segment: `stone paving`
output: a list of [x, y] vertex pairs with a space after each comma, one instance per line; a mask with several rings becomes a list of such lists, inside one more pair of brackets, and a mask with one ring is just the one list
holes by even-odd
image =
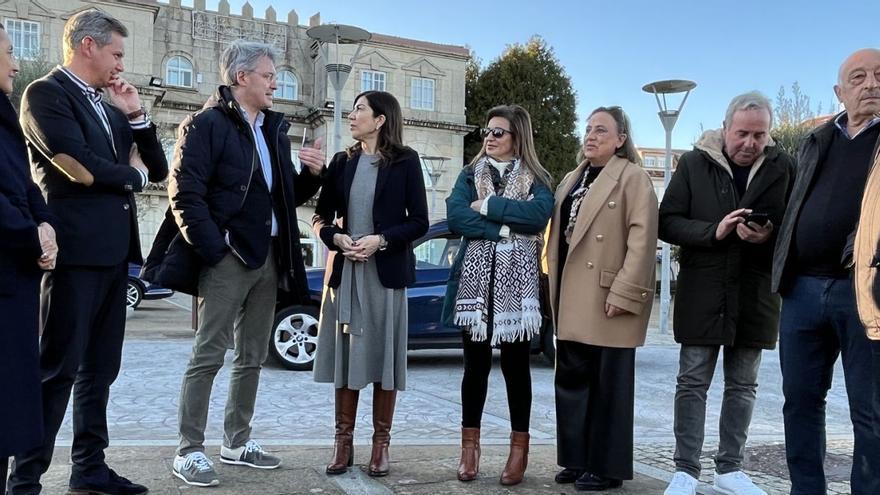
[[[124, 348], [123, 369], [113, 388], [108, 414], [112, 446], [142, 452], [144, 447], [155, 447], [168, 453], [176, 443], [177, 406], [180, 382], [190, 351], [189, 313], [164, 301], [145, 302], [129, 319], [129, 335]], [[393, 430], [393, 445], [429, 452], [432, 445], [446, 453], [445, 469], [453, 471], [459, 439], [461, 359], [459, 350], [409, 352], [409, 389], [400, 394]], [[287, 450], [299, 446], [298, 455], [331, 446], [333, 398], [329, 385], [313, 383], [310, 373], [283, 370], [270, 364], [264, 367], [253, 426], [253, 437], [265, 445]], [[666, 482], [673, 471], [672, 409], [678, 351], [670, 336], [651, 331], [647, 346], [637, 352], [635, 431], [636, 472]], [[747, 454], [747, 471], [770, 493], [787, 493], [782, 430], [782, 395], [777, 351], [765, 352], [760, 371], [758, 396]], [[534, 450], [544, 452], [547, 472], [539, 473], [552, 483], [553, 455], [556, 427], [552, 380], [553, 370], [540, 355], [532, 359], [533, 403], [531, 431]], [[842, 376], [837, 376], [828, 398], [829, 476], [832, 493], [847, 493], [852, 437]], [[508, 414], [502, 377], [497, 362], [491, 377], [482, 433], [483, 444], [496, 451], [502, 465], [509, 432]], [[702, 482], [711, 483], [712, 450], [717, 444], [717, 424], [722, 388], [720, 364], [709, 397]], [[228, 370], [225, 366], [215, 381], [207, 433], [208, 445], [215, 449], [222, 437], [222, 421], [228, 381]], [[356, 446], [369, 444], [371, 392], [363, 392], [356, 431]], [[68, 416], [57, 440], [60, 447], [70, 445], [71, 433]], [[411, 491], [403, 490], [398, 482], [393, 493], [429, 493], [414, 488], [424, 481], [416, 476]], [[318, 459], [308, 458], [314, 468], [319, 468], [326, 455], [323, 451]], [[164, 321], [170, 328], [157, 328], [156, 321]], [[55, 465], [49, 474], [66, 468]], [[701, 492], [712, 493], [705, 485]]]

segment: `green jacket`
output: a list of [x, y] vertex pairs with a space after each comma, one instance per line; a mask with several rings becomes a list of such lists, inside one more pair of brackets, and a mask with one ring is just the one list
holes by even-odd
[[447, 220], [450, 232], [462, 236], [461, 245], [451, 268], [445, 296], [442, 317], [445, 326], [453, 327], [455, 300], [458, 289], [464, 255], [470, 239], [485, 239], [498, 242], [501, 238], [500, 233], [502, 226], [507, 226], [511, 232], [530, 235], [539, 235], [544, 231], [552, 214], [554, 203], [553, 191], [536, 179], [530, 191], [534, 198], [528, 201], [516, 200], [495, 196], [488, 198], [488, 215], [484, 216], [470, 208], [471, 202], [478, 200], [474, 177], [473, 166], [463, 168], [447, 200]]

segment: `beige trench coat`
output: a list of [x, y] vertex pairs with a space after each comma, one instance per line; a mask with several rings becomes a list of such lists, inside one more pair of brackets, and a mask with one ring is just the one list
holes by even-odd
[[868, 337], [873, 340], [880, 340], [880, 280], [878, 280], [878, 265], [880, 265], [880, 152], [875, 157], [863, 195], [859, 223], [857, 228], [854, 249], [854, 275], [857, 306], [861, 320], [865, 327]]
[[[584, 162], [565, 177], [557, 189], [554, 211], [545, 250], [545, 260], [550, 282], [551, 305], [558, 339], [608, 347], [631, 348], [643, 345], [654, 298], [658, 220], [658, 203], [651, 180], [641, 166], [615, 156], [594, 181], [578, 212], [564, 270], [560, 279], [558, 270], [561, 203], [585, 167]], [[609, 319], [605, 313], [606, 302], [629, 312]]]

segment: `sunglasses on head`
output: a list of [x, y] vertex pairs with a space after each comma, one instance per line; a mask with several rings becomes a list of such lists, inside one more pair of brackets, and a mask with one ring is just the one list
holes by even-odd
[[480, 133], [482, 138], [486, 138], [491, 134], [494, 138], [499, 139], [503, 137], [505, 133], [512, 133], [512, 131], [498, 127], [492, 128], [485, 128], [481, 129]]

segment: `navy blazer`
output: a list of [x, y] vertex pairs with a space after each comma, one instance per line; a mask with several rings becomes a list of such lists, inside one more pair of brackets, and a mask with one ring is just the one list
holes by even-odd
[[36, 226], [43, 222], [54, 222], [39, 189], [31, 180], [24, 140], [13, 108], [6, 95], [0, 92], [0, 316], [0, 396], [9, 406], [0, 408], [0, 457], [17, 454], [38, 445], [43, 436], [41, 417], [38, 327], [40, 271], [38, 261], [42, 251]]
[[[150, 181], [159, 182], [167, 177], [168, 167], [164, 152], [157, 138], [155, 124], [145, 129], [133, 130], [122, 111], [105, 102], [101, 102], [110, 122], [113, 138], [111, 142], [96, 111], [77, 85], [58, 68], [30, 84], [23, 94], [20, 119], [30, 154], [35, 180], [46, 195], [49, 208], [59, 220], [55, 226], [59, 248], [58, 265], [113, 266], [128, 260], [142, 264], [136, 209], [133, 193], [142, 190], [140, 173], [129, 165], [129, 156], [132, 145], [136, 144], [141, 157], [148, 169]], [[51, 157], [63, 153], [69, 155], [81, 163], [94, 176], [94, 183], [89, 186], [73, 182], [50, 162]]]
[[40, 276], [37, 261], [42, 251], [37, 231], [38, 223], [51, 222], [52, 216], [39, 189], [31, 179], [24, 139], [13, 108], [6, 95], [0, 92], [0, 295], [15, 293], [20, 283], [20, 277]]
[[[379, 279], [384, 287], [394, 289], [403, 288], [413, 284], [415, 280], [415, 258], [411, 244], [427, 232], [429, 225], [426, 193], [421, 163], [418, 154], [410, 148], [405, 147], [387, 164], [379, 166], [372, 209], [374, 226], [373, 232], [384, 236], [388, 244], [386, 249], [375, 253]], [[333, 242], [333, 236], [337, 233], [349, 234], [347, 223], [348, 199], [360, 155], [356, 153], [349, 157], [342, 151], [333, 157], [326, 171], [322, 188], [316, 208], [316, 221], [322, 224], [318, 234], [330, 250], [341, 251]], [[340, 255], [333, 257], [332, 271], [327, 284], [332, 288], [339, 288], [344, 258]], [[342, 218], [342, 228], [335, 223], [337, 218]]]

